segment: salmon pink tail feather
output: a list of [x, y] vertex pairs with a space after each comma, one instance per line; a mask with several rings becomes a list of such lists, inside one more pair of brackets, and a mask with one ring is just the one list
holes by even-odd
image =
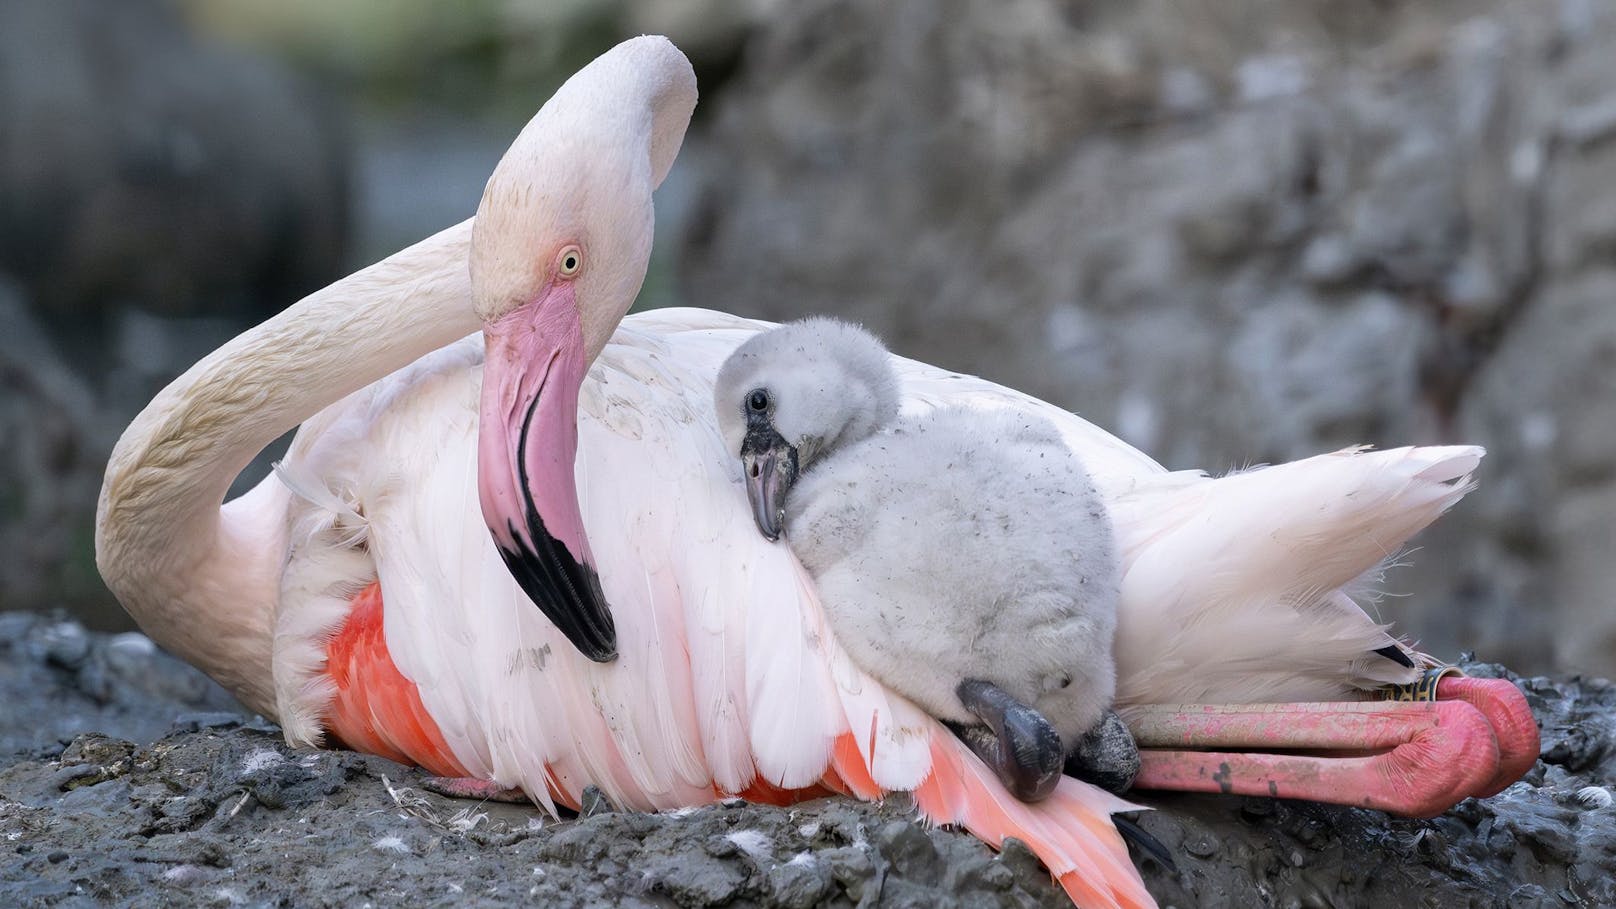
[[384, 637], [382, 599], [379, 584], [374, 582], [354, 596], [352, 612], [327, 647], [327, 672], [337, 688], [326, 722], [328, 732], [349, 748], [408, 764], [417, 764], [441, 776], [464, 777], [468, 774], [453, 753], [435, 721], [429, 715], [414, 683], [404, 677], [393, 663]]
[[945, 734], [932, 737], [933, 771], [915, 793], [920, 810], [933, 822], [959, 824], [990, 845], [999, 846], [1007, 836], [1024, 841], [1057, 878], [1079, 908], [1141, 909], [1158, 905], [1145, 888], [1122, 839], [1109, 818], [1113, 813], [1140, 809], [1097, 788], [1071, 778], [1062, 779], [1054, 794], [1042, 803], [1030, 804], [1017, 800], [1003, 788], [991, 771], [956, 739]]

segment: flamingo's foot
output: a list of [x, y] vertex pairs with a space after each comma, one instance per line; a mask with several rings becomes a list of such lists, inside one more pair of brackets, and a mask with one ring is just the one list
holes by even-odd
[[1452, 700], [1464, 701], [1481, 712], [1493, 730], [1499, 748], [1499, 768], [1497, 774], [1473, 795], [1477, 797], [1489, 797], [1498, 793], [1519, 779], [1533, 766], [1540, 752], [1540, 735], [1537, 723], [1524, 697], [1515, 685], [1505, 679], [1469, 678], [1456, 666], [1438, 664], [1432, 665], [1414, 684], [1386, 686], [1381, 692], [1382, 699], [1392, 701], [1429, 701]]
[[1437, 686], [1438, 699], [1463, 701], [1480, 711], [1492, 728], [1499, 751], [1499, 765], [1497, 774], [1471, 795], [1482, 798], [1495, 795], [1522, 778], [1535, 765], [1541, 750], [1540, 732], [1537, 721], [1521, 691], [1511, 682], [1505, 679], [1474, 678], [1450, 675], [1439, 679]]
[[529, 797], [520, 789], [502, 787], [491, 781], [471, 778], [429, 777], [422, 781], [421, 786], [428, 791], [448, 797], [455, 798], [523, 804], [531, 804]]
[[1019, 702], [993, 683], [968, 679], [957, 685], [956, 692], [963, 704], [987, 725], [958, 728], [956, 733], [997, 775], [1011, 793], [1023, 801], [1034, 802], [1049, 797], [1062, 777], [1064, 749], [1058, 734], [1043, 714]]
[[1066, 757], [1064, 769], [1066, 774], [1118, 794], [1125, 792], [1132, 786], [1141, 766], [1140, 752], [1131, 732], [1115, 711], [1107, 710], [1099, 723], [1077, 741]]

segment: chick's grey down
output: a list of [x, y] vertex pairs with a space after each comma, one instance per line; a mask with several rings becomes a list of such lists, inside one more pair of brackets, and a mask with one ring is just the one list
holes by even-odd
[[1069, 749], [1106, 714], [1116, 689], [1112, 647], [1120, 585], [1118, 553], [1108, 514], [1085, 468], [1048, 423], [1022, 413], [953, 407], [899, 414], [899, 386], [885, 347], [865, 330], [833, 319], [813, 318], [760, 333], [738, 348], [720, 371], [714, 396], [728, 449], [741, 452], [751, 489], [762, 489], [774, 462], [755, 458], [756, 439], [774, 432], [797, 462], [782, 500], [770, 504], [782, 513], [785, 539], [814, 578], [835, 637], [863, 669], [940, 719], [969, 727], [983, 722], [962, 700], [957, 688], [966, 678], [987, 681], [1045, 716]]

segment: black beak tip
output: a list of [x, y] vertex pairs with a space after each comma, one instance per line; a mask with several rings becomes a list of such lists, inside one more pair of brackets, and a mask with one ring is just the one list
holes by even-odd
[[597, 582], [591, 583], [588, 588], [590, 595], [575, 606], [576, 612], [569, 612], [557, 624], [577, 650], [593, 662], [605, 664], [615, 661], [618, 655], [615, 623]]
[[[618, 656], [615, 630], [609, 611], [602, 611], [596, 617], [596, 622], [604, 624], [604, 630], [600, 627], [589, 627], [589, 623], [581, 620], [583, 616], [565, 613], [552, 616], [552, 620], [578, 651], [591, 661], [603, 664], [614, 662]], [[604, 610], [604, 601], [600, 602]]]
[[498, 548], [509, 570], [528, 597], [582, 655], [597, 663], [610, 663], [618, 657], [615, 623], [593, 568], [580, 562], [543, 529], [542, 522], [532, 520], [533, 534], [525, 535], [511, 527], [516, 549]]
[[546, 613], [578, 651], [591, 661], [603, 664], [614, 662], [618, 656], [615, 627], [602, 599], [599, 603], [602, 610], [593, 616], [593, 621], [581, 614], [572, 612]]

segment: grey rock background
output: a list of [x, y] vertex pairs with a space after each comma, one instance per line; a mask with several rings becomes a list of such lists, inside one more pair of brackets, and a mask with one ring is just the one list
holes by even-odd
[[280, 298], [300, 295], [324, 283], [340, 263], [347, 209], [342, 124], [311, 86], [269, 61], [196, 40], [170, 5], [156, 0], [71, 0], [46, 4], [0, 1], [0, 171], [5, 191], [0, 209], [0, 267], [20, 280], [35, 302], [53, 321], [68, 322], [133, 306], [158, 315], [261, 316], [278, 310]]
[[1616, 228], [1616, 7], [1595, 2], [1373, 3], [966, 2], [813, 0], [778, 7], [748, 47], [739, 80], [712, 104], [706, 175], [681, 260], [685, 298], [704, 306], [779, 319], [822, 310], [848, 315], [886, 336], [901, 352], [1000, 380], [1081, 412], [1174, 467], [1220, 471], [1358, 444], [1479, 442], [1491, 449], [1474, 492], [1386, 583], [1413, 596], [1382, 603], [1382, 614], [1439, 655], [1469, 647], [1520, 666], [1616, 671]]
[[0, 546], [0, 610], [71, 605], [102, 626], [126, 622], [94, 573], [92, 528], [95, 499], [107, 455], [123, 426], [166, 382], [236, 332], [340, 274], [349, 219], [344, 122], [312, 86], [270, 60], [197, 39], [172, 5], [156, 0], [65, 0], [59, 3], [0, 0], [0, 390]]
[[70, 607], [102, 628], [124, 621], [93, 575], [89, 522], [102, 462], [121, 427], [162, 384], [230, 335], [310, 288], [469, 214], [504, 143], [563, 76], [623, 35], [667, 32], [694, 57], [704, 98], [684, 154], [659, 199], [659, 241], [645, 303], [685, 303], [779, 318], [829, 310], [863, 321], [904, 353], [1004, 381], [1082, 412], [1173, 466], [1225, 470], [1360, 443], [1479, 442], [1490, 447], [1477, 490], [1390, 575], [1381, 614], [1440, 656], [1468, 648], [1523, 668], [1616, 673], [1616, 666], [1616, 148], [1616, 7], [1593, 0], [1335, 3], [1005, 0], [566, 2], [263, 4], [243, 0], [0, 2], [0, 546], [0, 609]]
[[0, 279], [0, 444], [0, 552], [0, 606], [39, 605], [105, 596], [94, 579], [93, 541], [74, 537], [92, 531], [84, 515], [93, 514], [104, 458], [116, 437], [101, 422], [100, 410], [88, 382], [59, 358], [16, 287]]

